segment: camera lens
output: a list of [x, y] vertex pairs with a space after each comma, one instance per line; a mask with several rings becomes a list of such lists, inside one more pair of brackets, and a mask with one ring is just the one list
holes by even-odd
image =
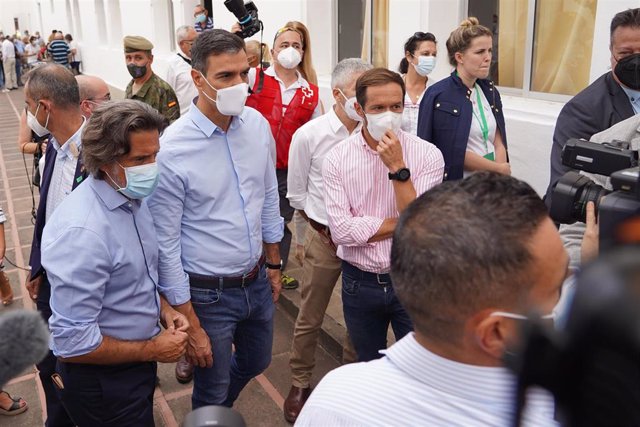
[[567, 224], [571, 224], [577, 221], [586, 222], [586, 206], [589, 201], [593, 201], [596, 206], [596, 213], [601, 198], [610, 192], [601, 186], [596, 184], [585, 176], [573, 171], [564, 175], [558, 182], [552, 193], [550, 215], [555, 222]]

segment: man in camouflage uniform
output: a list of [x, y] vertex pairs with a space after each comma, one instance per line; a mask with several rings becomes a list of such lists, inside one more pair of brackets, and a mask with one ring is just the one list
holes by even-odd
[[127, 68], [133, 78], [127, 87], [125, 97], [129, 99], [139, 100], [153, 107], [171, 123], [180, 117], [180, 110], [176, 94], [169, 84], [153, 73], [151, 66], [153, 59], [152, 51], [153, 45], [150, 41], [143, 37], [139, 36], [126, 36], [123, 41]]

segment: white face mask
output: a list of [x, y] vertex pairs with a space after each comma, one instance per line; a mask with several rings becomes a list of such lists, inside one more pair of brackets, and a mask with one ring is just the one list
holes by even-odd
[[364, 119], [356, 112], [354, 104], [357, 102], [356, 97], [347, 98], [343, 92], [338, 88], [340, 93], [345, 100], [345, 104], [340, 104], [347, 115], [351, 119], [355, 121], [360, 122]]
[[418, 56], [418, 64], [412, 64], [416, 71], [419, 75], [424, 77], [431, 73], [435, 67], [436, 63], [436, 56]]
[[391, 111], [387, 111], [379, 114], [366, 114], [367, 124], [367, 129], [372, 138], [377, 141], [381, 140], [385, 132], [390, 129], [395, 133], [401, 128], [402, 120], [402, 113], [395, 113]]
[[38, 137], [42, 137], [50, 133], [50, 132], [47, 128], [48, 123], [50, 115], [50, 113], [47, 114], [45, 125], [43, 126], [39, 123], [36, 117], [40, 106], [39, 103], [34, 114], [27, 110], [27, 123], [28, 125]]
[[279, 52], [278, 57], [277, 56], [278, 63], [282, 66], [287, 69], [294, 69], [301, 63], [302, 57], [299, 51], [292, 47], [289, 47]]
[[217, 96], [215, 100], [208, 95], [202, 90], [202, 94], [210, 101], [215, 104], [220, 113], [227, 116], [236, 116], [241, 114], [244, 108], [248, 92], [249, 87], [247, 83], [242, 83], [229, 87], [218, 90], [211, 85], [202, 73], [200, 73], [207, 84], [210, 88], [217, 92]]

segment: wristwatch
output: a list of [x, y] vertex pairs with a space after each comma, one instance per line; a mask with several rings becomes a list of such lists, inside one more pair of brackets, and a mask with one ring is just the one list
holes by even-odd
[[283, 261], [281, 259], [280, 263], [276, 264], [271, 264], [267, 262], [265, 262], [265, 267], [268, 269], [277, 270], [281, 270]]
[[410, 179], [411, 174], [409, 169], [407, 168], [401, 168], [403, 169], [399, 169], [396, 173], [388, 173], [388, 176], [390, 180], [396, 180], [401, 182], [405, 182]]

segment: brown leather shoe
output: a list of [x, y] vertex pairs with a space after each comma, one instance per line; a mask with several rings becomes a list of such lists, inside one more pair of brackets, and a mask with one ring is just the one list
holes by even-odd
[[184, 356], [176, 363], [175, 372], [176, 378], [179, 383], [184, 384], [189, 383], [193, 378], [194, 366], [186, 360]]
[[303, 407], [309, 397], [311, 393], [311, 387], [303, 388], [292, 386], [284, 403], [283, 409], [284, 415], [285, 420], [294, 424]]
[[13, 303], [13, 293], [8, 277], [4, 272], [5, 271], [0, 271], [0, 298], [2, 305], [7, 306]]

